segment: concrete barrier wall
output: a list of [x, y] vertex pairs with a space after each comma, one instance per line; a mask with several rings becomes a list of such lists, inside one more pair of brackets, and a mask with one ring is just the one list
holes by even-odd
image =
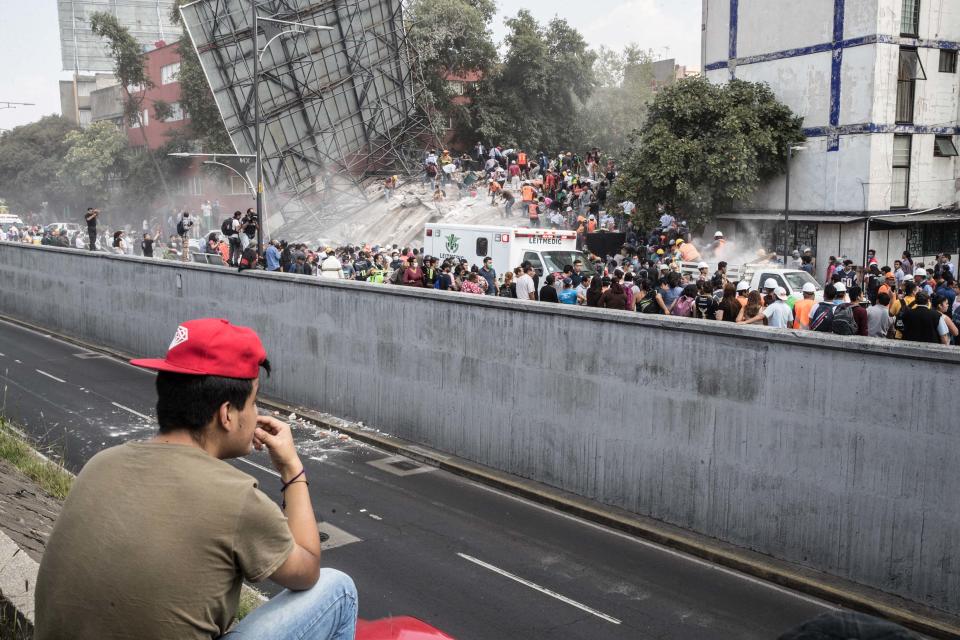
[[215, 315], [256, 329], [263, 337], [275, 369], [264, 389], [273, 396], [372, 424], [394, 435], [783, 559], [812, 567], [960, 614], [960, 481], [957, 377], [960, 372], [959, 350], [790, 332], [598, 310], [261, 273], [0, 243], [0, 309], [2, 313], [89, 341], [140, 354], [163, 355], [179, 320]]

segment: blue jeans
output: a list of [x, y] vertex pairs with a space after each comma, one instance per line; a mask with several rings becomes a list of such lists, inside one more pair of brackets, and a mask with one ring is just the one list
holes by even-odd
[[328, 568], [322, 568], [318, 582], [311, 589], [297, 592], [285, 590], [251, 613], [222, 638], [225, 640], [354, 640], [357, 616], [357, 591], [351, 578], [342, 572]]

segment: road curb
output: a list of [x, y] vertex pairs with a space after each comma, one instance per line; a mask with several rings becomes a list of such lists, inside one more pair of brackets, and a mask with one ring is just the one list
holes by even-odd
[[[584, 519], [796, 591], [848, 608], [884, 618], [930, 637], [948, 639], [960, 638], [960, 619], [949, 614], [838, 578], [798, 567], [664, 524], [612, 507], [593, 502], [542, 484], [502, 472], [398, 438], [360, 427], [352, 422], [286, 403], [274, 398], [260, 396], [260, 403], [283, 414], [294, 413], [326, 428], [339, 431], [358, 441], [395, 453]], [[133, 356], [120, 351], [92, 344], [1, 314], [2, 320], [75, 345], [125, 361]]]

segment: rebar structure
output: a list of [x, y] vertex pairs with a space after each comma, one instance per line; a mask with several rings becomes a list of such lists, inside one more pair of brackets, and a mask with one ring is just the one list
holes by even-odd
[[[327, 222], [338, 221], [367, 205], [366, 189], [374, 177], [392, 173], [411, 175], [421, 170], [423, 148], [438, 140], [424, 98], [424, 86], [415, 57], [408, 46], [404, 21], [406, 0], [256, 0], [260, 45], [259, 100], [262, 171], [268, 195], [264, 225], [267, 232], [303, 235], [304, 223], [319, 229]], [[228, 132], [238, 154], [256, 154], [254, 94], [254, 55], [251, 0], [198, 0], [181, 8], [181, 13]], [[328, 30], [297, 28], [296, 23], [332, 27]]]

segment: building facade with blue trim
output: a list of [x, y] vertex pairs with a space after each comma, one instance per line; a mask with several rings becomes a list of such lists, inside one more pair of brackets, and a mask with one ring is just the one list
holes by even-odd
[[[960, 77], [957, 60], [960, 43], [960, 2], [933, 0], [703, 0], [703, 68], [708, 79], [720, 83], [734, 78], [768, 83], [779, 98], [801, 116], [808, 140], [792, 161], [790, 204], [793, 238], [812, 242], [818, 256], [847, 255], [856, 261], [863, 255], [867, 217], [905, 215], [872, 219], [868, 243], [890, 262], [905, 248], [958, 252], [960, 221], [956, 219], [960, 166], [956, 156], [960, 131]], [[785, 181], [781, 178], [763, 186], [750, 202], [741, 203], [727, 220], [752, 220], [751, 231], [776, 224], [784, 209]], [[957, 225], [957, 232], [929, 228], [924, 241], [922, 225]]]

